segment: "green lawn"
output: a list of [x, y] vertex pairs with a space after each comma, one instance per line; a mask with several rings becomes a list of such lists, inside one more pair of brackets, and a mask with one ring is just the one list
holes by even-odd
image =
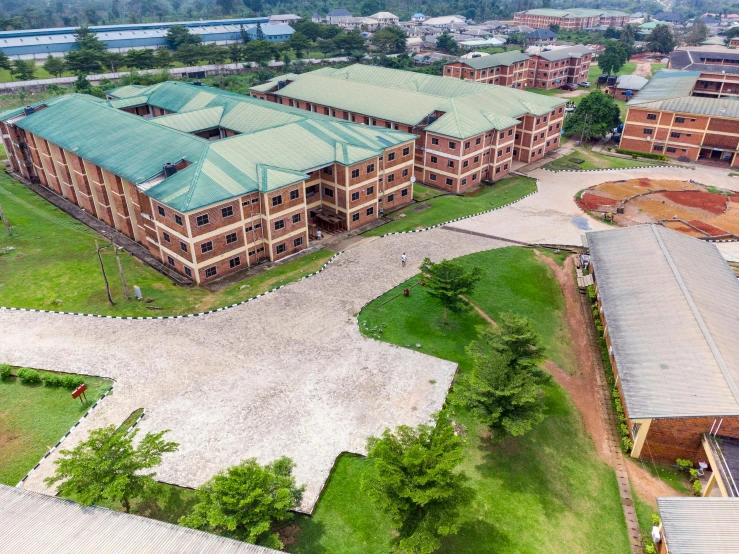
[[64, 435], [111, 386], [111, 381], [92, 377], [85, 377], [88, 402], [83, 404], [77, 399], [73, 399], [69, 390], [61, 388], [52, 388], [41, 385], [23, 385], [15, 376], [6, 381], [0, 381], [0, 483], [15, 486], [39, 461], [45, 453], [59, 441]]
[[[564, 390], [555, 384], [545, 387], [546, 420], [526, 435], [492, 445], [464, 410], [453, 408], [455, 420], [467, 426], [470, 438], [463, 467], [478, 494], [466, 512], [463, 525], [458, 535], [445, 539], [439, 553], [589, 553], [593, 552], [626, 553], [630, 550], [614, 471], [597, 457], [591, 439], [586, 435], [579, 416]], [[387, 520], [366, 497], [361, 488], [362, 479], [373, 467], [361, 458], [341, 456], [312, 517], [299, 516], [288, 551], [300, 553], [385, 553], [391, 550], [393, 537]], [[563, 297], [552, 273], [527, 249], [510, 247], [459, 258], [468, 268], [478, 264], [488, 273], [471, 299], [493, 317], [508, 309], [529, 317], [555, 359], [564, 354]], [[471, 368], [464, 348], [477, 336], [477, 328], [486, 322], [474, 311], [462, 316], [450, 315], [448, 326], [441, 322], [441, 309], [412, 278], [366, 306], [359, 315], [359, 326], [372, 336], [372, 329], [385, 324], [382, 340], [401, 346], [422, 343], [421, 351], [458, 362], [463, 373]], [[402, 297], [401, 289], [411, 286], [411, 296]]]
[[659, 63], [661, 64], [652, 64], [651, 67], [651, 76], [653, 76], [659, 71], [666, 68], [668, 64], [663, 64]]
[[[637, 167], [652, 165], [665, 165], [639, 159], [636, 160], [605, 155], [593, 152], [587, 149], [577, 148], [573, 153], [545, 164], [544, 168], [554, 171], [567, 170], [578, 170], [582, 171], [596, 169], [615, 169]], [[571, 161], [573, 159], [585, 160], [582, 164], [577, 164]]]
[[[0, 306], [126, 316], [160, 316], [199, 312], [232, 304], [249, 298], [278, 286], [292, 282], [319, 269], [334, 252], [319, 250], [285, 263], [214, 292], [200, 287], [178, 287], [167, 278], [122, 250], [120, 256], [129, 289], [138, 284], [146, 298], [154, 298], [150, 304], [125, 299], [112, 250], [103, 251], [103, 259], [110, 282], [115, 305], [108, 304], [95, 249], [95, 239], [103, 245], [107, 241], [5, 174], [0, 174], [0, 201], [13, 228], [13, 236], [9, 237], [0, 228]], [[147, 306], [161, 306], [162, 310], [148, 310]], [[5, 251], [9, 247], [16, 250]]]
[[393, 221], [364, 233], [369, 236], [380, 236], [387, 233], [412, 230], [428, 227], [454, 219], [478, 213], [511, 203], [536, 190], [535, 180], [527, 177], [513, 176], [497, 182], [491, 186], [485, 186], [477, 191], [464, 196], [448, 195], [438, 197], [422, 203], [414, 203], [407, 207], [389, 215]]
[[445, 192], [417, 183], [415, 183], [413, 187], [413, 200], [417, 202], [422, 202], [428, 200], [432, 198], [446, 194]]

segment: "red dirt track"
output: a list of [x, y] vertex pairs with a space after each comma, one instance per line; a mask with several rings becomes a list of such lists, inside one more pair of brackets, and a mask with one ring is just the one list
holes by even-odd
[[722, 213], [726, 210], [728, 197], [723, 195], [715, 194], [703, 191], [667, 191], [660, 194], [675, 203], [683, 206], [697, 208], [704, 210], [717, 215]]

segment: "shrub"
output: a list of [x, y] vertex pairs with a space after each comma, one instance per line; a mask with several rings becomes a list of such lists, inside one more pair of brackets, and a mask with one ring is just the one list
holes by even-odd
[[41, 382], [41, 378], [40, 374], [36, 371], [32, 369], [28, 368], [22, 368], [18, 370], [17, 375], [21, 382], [25, 384], [37, 384]]
[[637, 160], [635, 159], [639, 159], [638, 158], [637, 154], [632, 154], [632, 159]]
[[64, 383], [64, 387], [68, 389], [74, 389], [83, 384], [84, 380], [82, 377], [73, 375], [68, 375], [63, 377]]
[[659, 526], [661, 523], [661, 519], [659, 515], [655, 513], [653, 513], [652, 516], [652, 521], [654, 526]]
[[11, 366], [8, 364], [0, 364], [0, 381], [4, 381], [10, 378], [11, 374]]
[[607, 147], [607, 149], [610, 153], [612, 151], [612, 147]]
[[64, 388], [72, 390], [76, 388], [85, 381], [82, 377], [74, 375], [63, 375], [51, 373], [44, 373], [42, 378], [46, 386], [57, 388]]
[[588, 285], [587, 290], [588, 296], [591, 301], [595, 301], [596, 297], [597, 299], [597, 294], [594, 285]]
[[63, 386], [63, 380], [62, 376], [56, 374], [50, 373], [46, 373], [42, 376], [45, 386], [57, 388]]
[[656, 554], [656, 549], [654, 545], [652, 544], [648, 544], [644, 546], [644, 550], [645, 554]]
[[617, 148], [615, 152], [626, 155], [631, 155], [635, 159], [638, 157], [649, 159], [653, 159], [662, 161], [666, 161], [667, 159], [666, 155], [659, 154], [649, 153]]
[[696, 469], [692, 468], [690, 468], [689, 471], [691, 479], [695, 479], [694, 480], [698, 479], [698, 473]]
[[700, 481], [697, 480], [693, 482], [693, 488], [695, 496], [701, 496], [702, 489], [702, 485]]
[[630, 437], [626, 436], [623, 436], [621, 440], [622, 444], [622, 449], [624, 452], [628, 452], [632, 450], [633, 448], [633, 442]]
[[693, 467], [693, 463], [689, 460], [685, 459], [678, 459], [677, 458], [676, 463], [678, 467], [681, 471], [685, 471]]

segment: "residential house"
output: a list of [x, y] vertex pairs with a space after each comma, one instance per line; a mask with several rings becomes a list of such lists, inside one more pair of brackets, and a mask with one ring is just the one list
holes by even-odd
[[370, 18], [377, 20], [379, 24], [380, 28], [388, 26], [397, 26], [399, 22], [399, 18], [395, 15], [389, 12], [378, 12], [370, 16]]
[[327, 13], [326, 20], [329, 25], [343, 25], [346, 21], [348, 19], [352, 17], [352, 15], [347, 9], [343, 8], [333, 9]]
[[526, 45], [539, 45], [554, 44], [557, 40], [557, 35], [549, 29], [547, 28], [545, 29], [537, 29], [527, 34], [526, 35]]
[[623, 75], [619, 76], [611, 90], [611, 94], [618, 100], [623, 100], [627, 101], [635, 97], [640, 90], [648, 83], [648, 79], [641, 76], [635, 75]]
[[292, 24], [301, 19], [301, 17], [297, 15], [293, 14], [279, 14], [269, 16], [269, 24], [273, 25], [277, 25], [282, 24], [288, 25]]
[[419, 13], [415, 13], [411, 18], [411, 21], [420, 23], [425, 21], [425, 16], [423, 13], [417, 12]]

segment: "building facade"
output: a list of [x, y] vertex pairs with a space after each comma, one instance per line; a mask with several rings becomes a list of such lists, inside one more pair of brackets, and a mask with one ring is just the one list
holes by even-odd
[[365, 65], [356, 65], [341, 69], [327, 68], [308, 73], [283, 77], [251, 89], [253, 97], [349, 121], [411, 133], [416, 137], [414, 152], [414, 176], [418, 182], [456, 193], [462, 193], [478, 186], [483, 181], [495, 181], [509, 174], [514, 160], [528, 162], [540, 159], [548, 152], [557, 149], [564, 118], [564, 104], [562, 100], [511, 89]]
[[82, 95], [67, 95], [24, 109], [0, 113], [0, 127], [13, 171], [52, 190], [126, 236], [144, 245], [158, 260], [197, 283], [203, 283], [267, 260], [275, 261], [307, 248], [317, 229], [351, 230], [376, 220], [383, 211], [411, 202], [414, 136], [397, 131], [373, 129], [205, 87], [167, 81], [150, 87], [129, 86], [111, 90], [108, 102]]
[[630, 16], [623, 12], [612, 10], [580, 9], [559, 10], [555, 9], [534, 9], [514, 13], [514, 24], [519, 25], [526, 25], [536, 29], [556, 26], [564, 30], [576, 30], [607, 26], [621, 27], [629, 22]]
[[670, 54], [669, 68], [674, 69], [679, 69], [684, 71], [699, 72], [700, 74], [694, 85], [692, 92], [693, 96], [709, 97], [713, 98], [734, 97], [739, 97], [739, 53], [728, 51], [682, 50], [676, 50]]

